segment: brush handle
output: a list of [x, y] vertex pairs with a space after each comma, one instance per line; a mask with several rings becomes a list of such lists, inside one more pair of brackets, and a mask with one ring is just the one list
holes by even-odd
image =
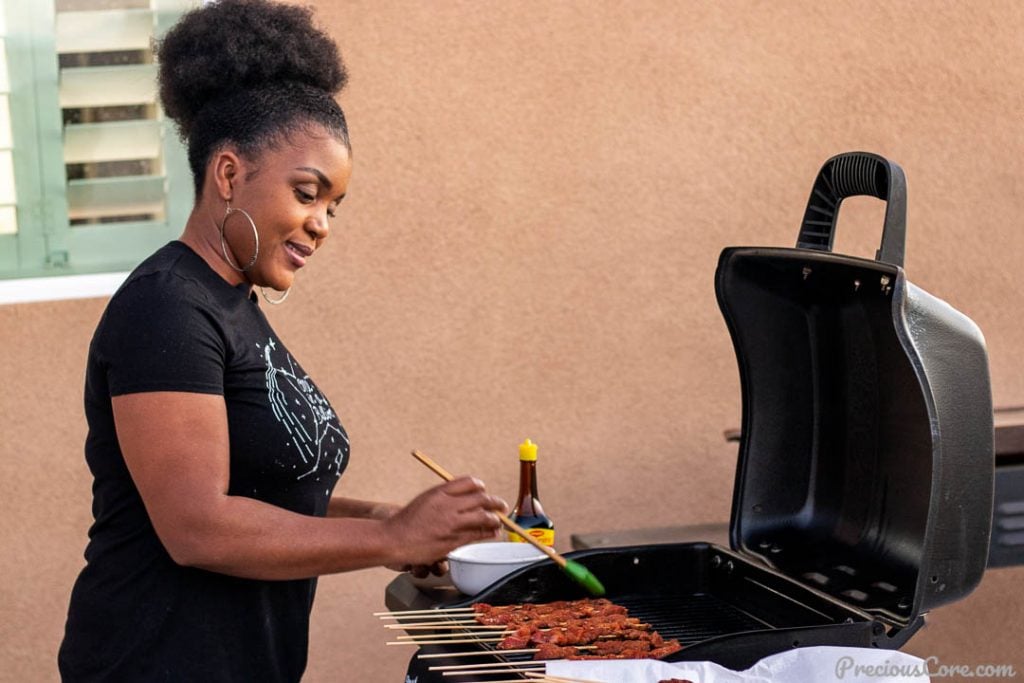
[[567, 565], [568, 560], [563, 557], [552, 548], [541, 543], [524, 529], [504, 514], [496, 511], [499, 518], [508, 529], [516, 533], [528, 543], [532, 545], [546, 554], [557, 564], [563, 568]]
[[[516, 533], [527, 542], [543, 552], [561, 567], [565, 567], [568, 561], [553, 549], [541, 543], [520, 526], [504, 514], [499, 512], [495, 512], [503, 524], [510, 530]], [[455, 477], [429, 457], [417, 450], [413, 450], [412, 455], [424, 465], [446, 481], [452, 481]]]

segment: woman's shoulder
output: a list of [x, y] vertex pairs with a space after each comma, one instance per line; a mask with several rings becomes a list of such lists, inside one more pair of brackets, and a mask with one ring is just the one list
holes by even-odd
[[181, 242], [171, 242], [155, 252], [132, 271], [108, 303], [97, 330], [98, 336], [141, 337], [153, 334], [173, 336], [195, 334], [198, 327], [211, 327], [220, 334], [225, 321], [233, 318], [232, 307], [245, 300], [245, 296], [220, 278], [199, 256]]
[[215, 281], [209, 275], [215, 275], [203, 261], [183, 243], [174, 241], [160, 248], [141, 263], [132, 271], [112, 298], [112, 302], [125, 299], [134, 299], [140, 297], [153, 297], [158, 301], [167, 299], [171, 294], [208, 301]]
[[216, 281], [209, 280], [193, 260], [205, 266], [205, 262], [181, 243], [171, 243], [150, 256], [133, 271], [109, 302], [94, 333], [89, 352], [89, 366], [103, 377], [110, 395], [147, 391], [180, 390], [221, 393], [225, 361], [233, 352], [231, 327], [236, 324], [217, 300]]
[[234, 286], [227, 282], [187, 245], [174, 240], [158, 250], [141, 263], [132, 271], [112, 298], [108, 308], [129, 305], [150, 305], [162, 308], [178, 303], [207, 311], [218, 317], [245, 317], [251, 307], [248, 287]]

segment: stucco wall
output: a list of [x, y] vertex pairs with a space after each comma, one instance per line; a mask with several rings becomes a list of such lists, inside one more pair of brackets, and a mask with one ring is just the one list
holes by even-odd
[[[996, 405], [1024, 404], [1020, 210], [1024, 95], [1024, 6], [1017, 3], [703, 2], [419, 2], [318, 0], [319, 16], [341, 44], [353, 77], [342, 101], [350, 120], [356, 163], [349, 195], [327, 247], [301, 275], [287, 304], [268, 313], [283, 339], [330, 398], [352, 437], [353, 458], [339, 490], [358, 497], [406, 500], [435, 479], [407, 455], [414, 446], [434, 455], [453, 471], [477, 474], [506, 497], [515, 494], [516, 444], [527, 436], [541, 444], [541, 493], [566, 549], [569, 533], [723, 520], [728, 518], [735, 453], [721, 431], [739, 425], [739, 390], [734, 354], [714, 299], [712, 279], [719, 250], [730, 245], [792, 246], [815, 172], [832, 153], [857, 149], [879, 152], [903, 165], [910, 185], [906, 271], [911, 280], [972, 317], [987, 335]], [[90, 515], [90, 481], [83, 459], [82, 373], [88, 341], [104, 300], [0, 306], [0, 421], [0, 681], [52, 681], [70, 585], [79, 569]], [[407, 653], [390, 647], [371, 612], [380, 609], [389, 572], [378, 570], [324, 578], [314, 615], [308, 681], [398, 681]], [[961, 603], [938, 610], [907, 650], [949, 663], [1024, 663], [1019, 644], [1024, 568], [991, 571], [977, 592]], [[878, 242], [882, 203], [860, 198], [845, 203], [837, 248], [869, 256]]]

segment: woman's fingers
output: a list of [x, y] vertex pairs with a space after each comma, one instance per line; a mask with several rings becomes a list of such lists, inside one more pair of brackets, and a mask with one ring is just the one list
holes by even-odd
[[459, 501], [458, 512], [469, 513], [479, 510], [487, 511], [492, 513], [497, 512], [506, 512], [507, 507], [503, 500], [495, 496], [484, 494], [462, 496], [457, 499]]
[[496, 512], [505, 512], [508, 508], [502, 499], [487, 493], [483, 481], [470, 477], [461, 477], [424, 491], [400, 511], [384, 522], [396, 532], [398, 546], [407, 549], [411, 564], [437, 564], [437, 571], [444, 573], [446, 567], [435, 558], [443, 557], [455, 547], [476, 541], [494, 539], [499, 536], [502, 525]]
[[501, 524], [500, 520], [493, 512], [506, 512], [508, 508], [504, 500], [496, 496], [487, 493], [484, 484], [480, 480], [470, 477], [462, 477], [436, 487], [450, 498], [455, 505], [455, 510], [462, 518], [457, 525], [457, 529], [463, 529], [483, 526], [489, 529], [499, 528]]
[[459, 512], [481, 509], [493, 511], [506, 512], [508, 508], [504, 500], [496, 496], [487, 493], [483, 483], [478, 480], [467, 477], [459, 480], [455, 480], [439, 487], [446, 494], [459, 502]]
[[459, 530], [482, 530], [491, 531], [500, 529], [502, 525], [500, 519], [494, 513], [483, 510], [475, 510], [461, 513]]
[[448, 567], [447, 560], [443, 559], [432, 563], [410, 566], [406, 566], [404, 570], [409, 572], [415, 577], [421, 579], [426, 578], [431, 575], [440, 577], [448, 574]]
[[484, 482], [473, 477], [463, 476], [435, 487], [448, 494], [456, 496], [485, 491], [486, 489]]

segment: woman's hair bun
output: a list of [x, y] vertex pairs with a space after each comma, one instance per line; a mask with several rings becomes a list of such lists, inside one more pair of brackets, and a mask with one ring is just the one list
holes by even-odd
[[185, 14], [157, 44], [160, 97], [165, 113], [177, 123], [184, 137], [191, 137], [192, 125], [199, 111], [210, 101], [225, 97], [238, 90], [272, 87], [276, 84], [302, 84], [334, 95], [346, 85], [347, 73], [334, 41], [313, 24], [312, 9], [263, 0], [218, 0]]

